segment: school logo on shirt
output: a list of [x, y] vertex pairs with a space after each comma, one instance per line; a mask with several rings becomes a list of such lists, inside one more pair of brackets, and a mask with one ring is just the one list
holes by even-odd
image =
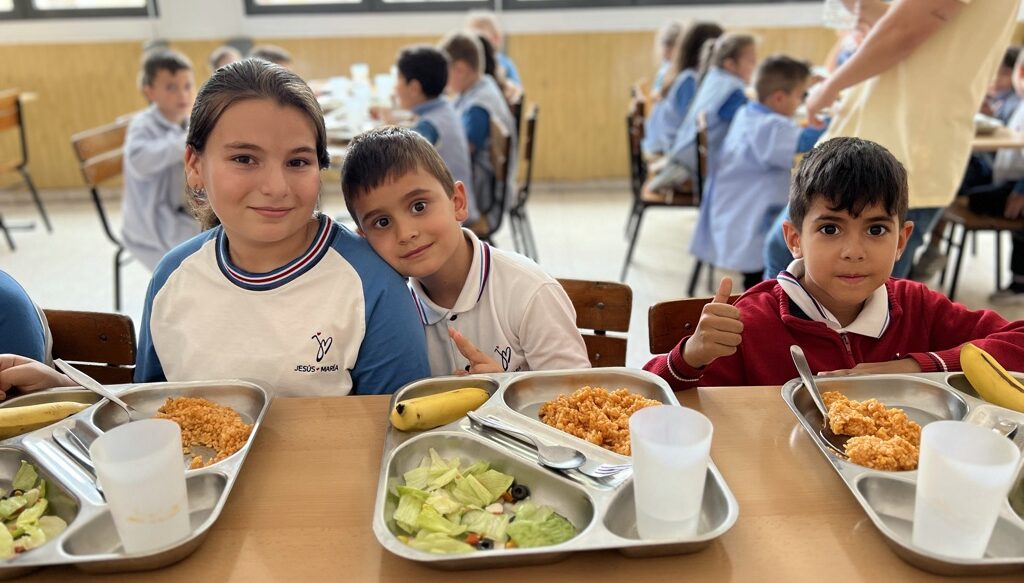
[[509, 367], [512, 356], [512, 351], [511, 346], [506, 346], [504, 350], [501, 350], [497, 345], [493, 351], [499, 356], [503, 370], [507, 372]]
[[[333, 343], [333, 337], [322, 338], [322, 332], [319, 331], [310, 337], [316, 344], [316, 348], [315, 359], [316, 363], [322, 362], [331, 348]], [[319, 373], [338, 372], [340, 367], [336, 364], [323, 365], [305, 364], [299, 364], [294, 367], [294, 372], [307, 373]]]

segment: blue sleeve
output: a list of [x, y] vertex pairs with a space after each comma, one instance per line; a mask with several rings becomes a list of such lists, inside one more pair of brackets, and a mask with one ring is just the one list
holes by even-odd
[[505, 72], [505, 78], [521, 86], [522, 84], [517, 68], [511, 59], [504, 53], [498, 53], [498, 59], [503, 67]]
[[371, 305], [369, 296], [366, 308], [366, 330], [352, 374], [353, 394], [391, 394], [409, 382], [430, 376], [429, 362], [427, 356], [424, 330], [410, 291], [405, 282], [398, 274], [393, 271], [389, 274], [380, 274], [364, 284], [380, 288]]
[[20, 355], [44, 363], [49, 360], [46, 351], [46, 334], [35, 305], [26, 292], [13, 278], [0, 270], [0, 353], [8, 353]]
[[747, 103], [748, 100], [742, 89], [737, 89], [730, 95], [719, 109], [718, 114], [719, 119], [727, 122], [731, 121], [741, 107]]
[[462, 116], [462, 121], [467, 137], [469, 144], [479, 151], [486, 148], [490, 132], [490, 116], [485, 108], [478, 106], [471, 106]]
[[439, 138], [439, 134], [435, 126], [428, 121], [420, 119], [412, 129], [424, 137], [429, 142], [433, 145], [436, 145]]
[[697, 90], [697, 85], [696, 80], [693, 76], [687, 75], [676, 90], [672, 100], [673, 108], [681, 115], [685, 115], [689, 109]]
[[1024, 178], [1016, 183], [1013, 189], [1012, 194], [1024, 194]]
[[816, 128], [808, 126], [803, 129], [800, 134], [798, 139], [796, 152], [799, 153], [806, 152], [813, 148], [821, 136], [827, 129], [827, 125], [823, 125], [822, 127]]

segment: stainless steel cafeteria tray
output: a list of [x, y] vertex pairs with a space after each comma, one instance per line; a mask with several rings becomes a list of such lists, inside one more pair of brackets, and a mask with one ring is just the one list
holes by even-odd
[[[615, 549], [629, 557], [642, 557], [689, 553], [701, 550], [732, 527], [738, 516], [738, 503], [713, 462], [709, 464], [699, 527], [695, 537], [654, 541], [640, 539], [637, 534], [631, 473], [627, 472], [612, 479], [597, 480], [572, 469], [563, 473], [540, 466], [533, 449], [488, 431], [475, 429], [466, 417], [434, 430], [406, 433], [387, 426], [372, 528], [382, 546], [393, 554], [440, 569], [461, 569], [528, 565], [555, 562], [578, 550]], [[484, 460], [501, 472], [513, 475], [518, 483], [528, 486], [533, 500], [552, 507], [575, 525], [578, 535], [562, 544], [546, 547], [490, 550], [451, 555], [432, 554], [414, 549], [396, 538], [397, 526], [392, 518], [397, 502], [388, 490], [405, 472], [417, 466], [432, 447], [443, 457], [459, 457], [467, 463]], [[538, 419], [538, 409], [545, 402], [588, 385], [612, 390], [623, 388], [670, 405], [680, 406], [671, 389], [662, 379], [644, 371], [625, 368], [608, 368], [432, 378], [407, 384], [392, 397], [392, 408], [397, 401], [463, 387], [480, 387], [492, 395], [476, 412], [491, 416], [531, 434], [548, 444], [564, 444], [580, 450], [590, 459], [608, 463], [628, 463], [630, 459], [548, 426]]]
[[[782, 396], [815, 443], [838, 473], [892, 549], [905, 561], [926, 571], [944, 575], [976, 575], [1005, 573], [1024, 568], [1024, 521], [1020, 513], [1024, 508], [1013, 509], [1010, 502], [1011, 497], [1024, 495], [1024, 470], [1017, 475], [1010, 497], [1004, 503], [984, 557], [980, 559], [968, 560], [939, 555], [913, 546], [911, 540], [917, 471], [880, 471], [851, 463], [824, 440], [820, 433], [822, 419], [800, 379], [793, 379], [782, 387]], [[856, 401], [874, 397], [887, 406], [902, 408], [911, 419], [923, 425], [936, 420], [963, 420], [991, 427], [1000, 420], [1010, 420], [1022, 425], [1013, 441], [1019, 446], [1024, 446], [1024, 414], [993, 405], [978, 398], [962, 373], [925, 373], [910, 375], [871, 375], [829, 378], [816, 377], [820, 391], [837, 391]]]
[[[0, 406], [7, 407], [65, 400], [97, 404], [77, 414], [44, 428], [0, 442], [0, 488], [7, 490], [21, 460], [31, 462], [48, 483], [50, 510], [68, 523], [68, 528], [55, 539], [0, 563], [0, 579], [14, 578], [46, 565], [73, 564], [81, 570], [92, 572], [113, 572], [154, 569], [180, 561], [198, 548], [221, 513], [271, 401], [271, 393], [264, 385], [244, 380], [126, 385], [113, 388], [127, 403], [144, 413], [154, 414], [167, 397], [204, 397], [238, 411], [245, 422], [253, 424], [253, 431], [241, 450], [221, 461], [204, 468], [185, 471], [192, 532], [186, 539], [162, 549], [143, 554], [127, 554], [123, 549], [105, 500], [97, 489], [91, 471], [72, 456], [54, 438], [54, 430], [73, 428], [86, 447], [102, 432], [127, 422], [127, 417], [120, 408], [88, 391], [62, 389], [31, 394], [6, 401]], [[185, 454], [183, 462], [191, 457]]]

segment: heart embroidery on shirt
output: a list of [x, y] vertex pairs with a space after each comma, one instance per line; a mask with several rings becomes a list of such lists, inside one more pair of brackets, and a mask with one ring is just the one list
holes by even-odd
[[512, 351], [510, 345], [503, 350], [496, 346], [494, 352], [501, 358], [503, 370], [507, 372], [509, 367], [512, 355]]
[[318, 346], [316, 362], [321, 362], [333, 344], [333, 337], [328, 337], [324, 339], [320, 338], [321, 333], [317, 332], [314, 336], [310, 337], [317, 342]]

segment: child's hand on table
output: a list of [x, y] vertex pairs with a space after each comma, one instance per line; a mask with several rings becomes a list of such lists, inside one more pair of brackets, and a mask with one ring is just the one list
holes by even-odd
[[850, 369], [842, 369], [826, 372], [818, 373], [822, 376], [846, 376], [864, 374], [921, 373], [920, 365], [912, 358], [904, 358], [902, 359], [883, 362], [861, 363]]
[[63, 386], [72, 386], [76, 384], [63, 374], [42, 363], [19, 355], [9, 354], [1, 354], [0, 359], [0, 400], [6, 398], [6, 393], [14, 387], [25, 393]]
[[449, 328], [449, 335], [462, 355], [470, 362], [468, 370], [457, 370], [452, 373], [458, 376], [465, 376], [470, 374], [491, 373], [501, 373], [506, 372], [498, 363], [480, 350], [459, 332], [453, 328]]
[[688, 338], [684, 347], [683, 357], [687, 364], [694, 368], [703, 368], [719, 357], [733, 355], [742, 341], [741, 335], [743, 328], [739, 309], [727, 303], [732, 290], [732, 280], [727, 277], [722, 279], [720, 286], [713, 300], [704, 307], [694, 333]]

